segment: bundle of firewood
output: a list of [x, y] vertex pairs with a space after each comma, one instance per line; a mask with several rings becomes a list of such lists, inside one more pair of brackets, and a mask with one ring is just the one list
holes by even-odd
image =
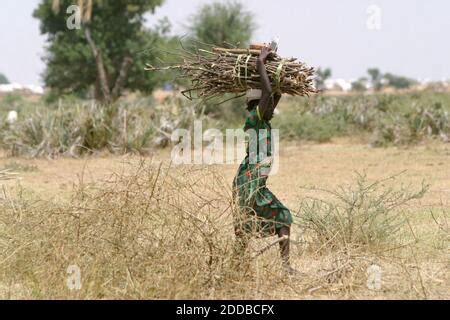
[[[174, 69], [179, 69], [183, 77], [187, 77], [190, 81], [191, 86], [182, 92], [187, 98], [212, 98], [228, 93], [243, 94], [249, 89], [260, 89], [261, 85], [259, 73], [256, 64], [260, 51], [256, 49], [243, 49], [213, 48], [209, 50], [198, 49], [194, 52], [184, 50], [181, 56], [183, 63], [164, 67], [155, 67], [147, 64], [146, 70], [150, 71]], [[294, 58], [283, 59], [276, 52], [271, 52], [266, 63], [266, 69], [275, 92], [301, 96], [308, 96], [316, 91], [313, 85], [314, 69]]]

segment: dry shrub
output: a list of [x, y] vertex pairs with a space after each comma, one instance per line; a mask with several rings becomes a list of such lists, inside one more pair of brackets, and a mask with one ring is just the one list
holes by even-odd
[[[13, 196], [4, 188], [0, 196], [0, 298], [146, 299], [209, 298], [241, 298], [270, 299], [309, 298], [398, 297], [415, 298], [442, 297], [441, 293], [429, 290], [435, 278], [444, 279], [445, 268], [437, 264], [425, 264], [433, 259], [432, 255], [441, 254], [445, 244], [439, 241], [439, 250], [431, 250], [425, 261], [420, 255], [417, 238], [408, 239], [403, 237], [404, 226], [394, 242], [388, 230], [397, 230], [399, 221], [388, 217], [399, 214], [401, 207], [420, 195], [422, 191], [411, 193], [404, 189], [395, 191], [384, 187], [384, 182], [366, 184], [361, 179], [352, 192], [342, 189], [336, 203], [319, 206], [302, 205], [300, 217], [301, 245], [296, 241], [298, 229], [294, 228], [291, 256], [294, 264], [303, 274], [293, 278], [282, 275], [277, 246], [272, 238], [252, 240], [247, 255], [237, 257], [234, 252], [233, 215], [234, 210], [229, 183], [212, 167], [206, 170], [204, 166], [170, 166], [152, 162], [141, 161], [126, 164], [120, 172], [114, 173], [105, 181], [87, 184], [80, 179], [71, 198], [44, 201], [19, 188]], [[371, 266], [380, 266], [383, 271], [383, 290], [367, 290], [368, 271]], [[78, 266], [81, 272], [81, 290], [70, 290], [66, 282], [74, 276], [67, 273], [70, 266]], [[439, 228], [444, 230], [446, 220], [436, 215]]]
[[[397, 176], [375, 181], [369, 181], [366, 175], [357, 173], [355, 181], [349, 185], [343, 185], [334, 190], [310, 188], [317, 196], [303, 200], [298, 214], [300, 227], [303, 232], [303, 238], [307, 244], [306, 249], [310, 256], [316, 256], [321, 262], [315, 275], [309, 279], [311, 290], [326, 290], [327, 294], [339, 293], [348, 297], [357, 296], [356, 291], [362, 289], [370, 289], [369, 278], [372, 269], [389, 270], [391, 274], [403, 274], [402, 279], [394, 290], [399, 290], [401, 284], [407, 287], [417, 280], [417, 276], [411, 276], [405, 281], [405, 267], [408, 263], [419, 264], [414, 259], [418, 239], [410, 239], [411, 235], [406, 207], [411, 202], [422, 197], [429, 188], [424, 184], [416, 191], [412, 191], [407, 187], [394, 188], [392, 184], [397, 181]], [[423, 290], [416, 290], [420, 298], [427, 297]], [[409, 254], [404, 256], [405, 249]]]
[[396, 145], [409, 145], [423, 140], [426, 138], [435, 138], [443, 142], [449, 142], [450, 126], [449, 127], [450, 113], [441, 102], [437, 102], [426, 106], [416, 106], [413, 104], [411, 108], [403, 113], [396, 113], [390, 112], [386, 113], [385, 117], [378, 117], [378, 123], [375, 129], [372, 141], [372, 146], [386, 146], [392, 143]]
[[[103, 183], [87, 184], [79, 182], [71, 199], [47, 201], [37, 200], [22, 191], [14, 199], [5, 191], [0, 199], [0, 209], [2, 216], [0, 222], [0, 279], [8, 279], [11, 285], [21, 284], [27, 287], [33, 298], [190, 298], [233, 297], [245, 295], [246, 290], [252, 290], [254, 277], [251, 264], [246, 268], [237, 268], [243, 265], [233, 253], [234, 237], [231, 215], [233, 209], [229, 185], [212, 170], [201, 169], [195, 166], [169, 168], [159, 164], [142, 162], [123, 167], [123, 172], [115, 173]], [[81, 290], [70, 291], [66, 284], [68, 266], [78, 266], [81, 271]], [[268, 275], [259, 273], [260, 278]], [[238, 281], [242, 287], [235, 287]]]
[[82, 154], [105, 150], [115, 153], [135, 152], [143, 154], [148, 152], [152, 146], [151, 140], [154, 134], [154, 128], [152, 124], [150, 115], [146, 108], [139, 106], [130, 107], [119, 105], [102, 106], [93, 103], [72, 106], [62, 105], [55, 110], [48, 108], [41, 108], [25, 116], [12, 125], [6, 125], [0, 134], [0, 146], [14, 156], [44, 157], [55, 158], [61, 155], [76, 157]]
[[450, 210], [443, 210], [435, 211], [431, 210], [430, 213], [435, 225], [436, 230], [434, 232], [434, 240], [432, 243], [433, 249], [443, 250], [447, 250], [449, 246], [450, 242], [450, 226], [449, 224]]
[[340, 249], [355, 246], [379, 246], [390, 242], [398, 236], [397, 232], [404, 226], [405, 222], [401, 209], [411, 201], [422, 197], [429, 187], [423, 183], [419, 191], [410, 191], [406, 186], [398, 189], [392, 188], [392, 182], [397, 181], [395, 176], [372, 182], [368, 180], [366, 175], [357, 173], [354, 184], [340, 187], [336, 190], [331, 190], [312, 188], [316, 192], [328, 195], [327, 199], [314, 198], [303, 201], [299, 211], [303, 228], [310, 231], [310, 235], [316, 246], [332, 249]]

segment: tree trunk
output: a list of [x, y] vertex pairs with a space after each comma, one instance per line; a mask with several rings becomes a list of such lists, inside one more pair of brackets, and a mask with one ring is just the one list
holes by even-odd
[[124, 86], [128, 77], [128, 73], [132, 63], [133, 63], [133, 59], [128, 55], [127, 54], [124, 58], [117, 78], [111, 95], [113, 100], [115, 100], [119, 98], [122, 92]]
[[89, 28], [85, 27], [85, 35], [96, 61], [97, 76], [96, 85], [96, 97], [99, 90], [102, 98], [101, 101], [106, 104], [112, 103], [120, 97], [127, 80], [129, 71], [131, 66], [133, 62], [133, 58], [128, 54], [124, 57], [116, 80], [113, 89], [111, 90], [109, 85], [108, 78], [103, 61], [101, 51], [97, 47], [94, 42], [91, 35]]
[[103, 96], [102, 93], [99, 79], [96, 77], [94, 89], [94, 99], [97, 101], [101, 101]]
[[91, 36], [90, 30], [86, 26], [85, 31], [85, 35], [88, 42], [90, 46], [96, 61], [97, 75], [103, 97], [103, 102], [107, 104], [111, 102], [112, 100], [111, 94], [102, 57], [100, 50], [96, 46]]

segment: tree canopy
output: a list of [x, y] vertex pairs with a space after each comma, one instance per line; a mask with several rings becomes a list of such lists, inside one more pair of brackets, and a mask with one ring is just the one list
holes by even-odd
[[390, 73], [386, 73], [383, 78], [387, 81], [387, 85], [397, 89], [404, 89], [408, 88], [416, 83], [417, 82], [413, 80], [402, 76], [398, 76]]
[[325, 81], [331, 77], [332, 75], [332, 70], [329, 68], [327, 68], [323, 69], [319, 67], [316, 72], [316, 76], [315, 80], [316, 84], [316, 88], [319, 90], [324, 90], [325, 88]]
[[4, 74], [0, 73], [0, 84], [9, 84], [9, 80], [7, 78]]
[[[153, 13], [157, 7], [162, 4], [164, 0], [130, 0], [98, 1], [42, 0], [33, 14], [40, 22], [41, 33], [48, 36], [47, 54], [44, 58], [47, 67], [43, 75], [46, 86], [58, 94], [65, 93], [86, 93], [91, 87], [95, 88], [95, 97], [99, 100], [109, 102], [118, 98], [125, 89], [150, 92], [157, 83], [156, 76], [144, 71], [145, 63], [152, 62], [155, 57], [154, 49], [162, 42], [168, 41], [165, 36], [170, 28], [167, 21], [161, 22], [158, 27], [151, 30], [144, 27], [146, 13]], [[81, 8], [81, 27], [73, 29], [68, 28], [67, 19], [71, 16], [67, 12], [68, 6], [79, 3], [89, 3], [89, 7]]]
[[208, 44], [220, 46], [226, 44], [234, 45], [244, 47], [250, 42], [255, 26], [251, 13], [246, 11], [241, 3], [237, 2], [229, 2], [225, 3], [215, 2], [210, 4], [206, 4], [201, 7], [198, 12], [191, 17], [190, 23], [188, 29], [194, 40]]
[[379, 90], [381, 89], [383, 85], [382, 82], [383, 76], [379, 69], [377, 68], [369, 68], [367, 71], [370, 77], [371, 83], [374, 89], [378, 91]]

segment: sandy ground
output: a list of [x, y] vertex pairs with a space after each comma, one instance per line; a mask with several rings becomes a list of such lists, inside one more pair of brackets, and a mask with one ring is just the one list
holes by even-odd
[[[406, 148], [372, 148], [367, 145], [344, 139], [325, 144], [313, 144], [286, 142], [281, 145], [279, 169], [277, 174], [269, 177], [269, 188], [291, 209], [296, 212], [300, 200], [306, 193], [302, 186], [314, 186], [328, 189], [354, 181], [355, 172], [365, 172], [370, 179], [379, 179], [402, 173], [398, 178], [398, 186], [403, 184], [417, 190], [423, 180], [431, 186], [425, 197], [411, 204], [414, 216], [414, 227], [430, 234], [430, 217], [425, 214], [428, 208], [445, 208], [448, 213], [450, 206], [450, 144], [429, 144]], [[42, 198], [68, 197], [74, 185], [82, 179], [86, 182], [98, 181], [107, 178], [112, 172], [122, 170], [128, 162], [139, 160], [139, 156], [119, 156], [103, 155], [91, 156], [80, 159], [62, 158], [56, 160], [7, 158], [4, 154], [0, 156], [0, 171], [5, 168], [17, 168], [18, 179], [4, 181], [0, 181], [0, 188], [19, 185], [38, 194]], [[448, 299], [448, 279], [445, 275], [445, 263], [428, 261], [425, 255], [421, 258], [421, 270], [433, 286], [431, 298]], [[381, 299], [388, 298], [410, 297], [410, 293], [399, 293], [395, 288], [395, 279], [387, 292], [364, 297]], [[230, 165], [218, 165], [217, 168], [231, 184], [239, 163]], [[312, 272], [319, 260], [300, 258], [293, 262], [300, 269]], [[149, 157], [156, 161], [170, 162], [170, 150], [162, 150]], [[288, 294], [290, 298], [296, 297], [292, 292]], [[20, 170], [21, 167], [31, 169], [27, 171]], [[309, 298], [302, 294], [301, 298]]]
[[[419, 206], [450, 206], [450, 145], [439, 144], [413, 147], [408, 149], [392, 148], [383, 149], [341, 140], [333, 143], [319, 144], [283, 143], [280, 149], [279, 171], [268, 179], [269, 188], [289, 207], [295, 210], [296, 204], [304, 191], [302, 186], [312, 186], [330, 188], [353, 181], [356, 172], [365, 172], [370, 179], [376, 179], [385, 178], [403, 172], [398, 179], [399, 183], [413, 186], [418, 185], [423, 181], [431, 185], [430, 190], [420, 202]], [[18, 179], [0, 182], [0, 184], [10, 186], [18, 183], [27, 189], [31, 189], [42, 197], [63, 196], [72, 190], [73, 185], [83, 178], [86, 182], [104, 179], [112, 172], [122, 169], [125, 162], [138, 159], [138, 156], [91, 156], [80, 159], [62, 158], [56, 160], [7, 158], [4, 154], [0, 156], [0, 169], [17, 165], [31, 166], [36, 169], [29, 171], [22, 171], [18, 168]], [[218, 165], [219, 171], [231, 182], [238, 166], [236, 163], [227, 165]], [[161, 150], [151, 157], [156, 161], [170, 161], [170, 150]]]

